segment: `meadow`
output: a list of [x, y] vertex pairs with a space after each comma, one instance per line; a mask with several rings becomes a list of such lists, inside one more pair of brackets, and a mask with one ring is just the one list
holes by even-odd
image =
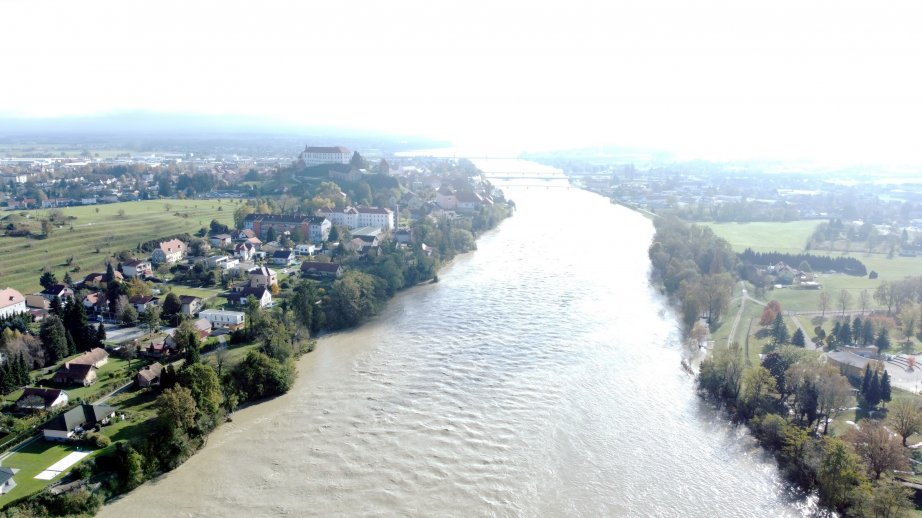
[[[6, 236], [0, 237], [0, 287], [10, 286], [26, 294], [40, 290], [39, 278], [46, 267], [61, 281], [68, 270], [75, 281], [92, 272], [104, 272], [106, 261], [119, 251], [134, 250], [141, 242], [181, 233], [194, 234], [215, 219], [224, 224], [233, 225], [233, 213], [239, 200], [186, 200], [164, 199], [73, 207], [58, 209], [68, 218], [68, 222], [55, 228], [49, 238], [14, 237]], [[2, 211], [0, 217], [24, 215], [27, 221], [34, 222], [34, 228], [40, 228], [37, 221], [50, 215], [50, 210]], [[69, 257], [74, 257], [71, 265], [66, 264]]]

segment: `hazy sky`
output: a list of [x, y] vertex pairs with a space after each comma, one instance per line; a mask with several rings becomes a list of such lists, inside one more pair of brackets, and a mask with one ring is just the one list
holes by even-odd
[[382, 0], [203, 2], [195, 0], [146, 2], [29, 0], [0, 2], [0, 68], [0, 115], [51, 116], [133, 110], [261, 115], [304, 123], [412, 133], [451, 138], [462, 144], [531, 149], [609, 143], [668, 147], [690, 155], [718, 157], [759, 156], [801, 156], [922, 161], [918, 136], [922, 112], [922, 2], [699, 1], [671, 0], [618, 1]]

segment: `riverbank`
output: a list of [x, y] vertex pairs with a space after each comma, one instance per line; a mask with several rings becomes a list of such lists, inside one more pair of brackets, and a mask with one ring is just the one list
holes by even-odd
[[[322, 337], [315, 351], [298, 362], [300, 375], [290, 394], [246, 410], [212, 436], [203, 450], [180, 468], [105, 508], [100, 516], [161, 516], [164, 501], [176, 502], [176, 514], [188, 516], [250, 515], [382, 515], [431, 516], [447, 514], [537, 516], [590, 515], [729, 515], [762, 512], [777, 516], [797, 516], [795, 508], [774, 492], [780, 482], [769, 460], [692, 395], [690, 377], [676, 369], [681, 345], [661, 296], [649, 288], [646, 250], [653, 232], [646, 220], [595, 195], [575, 189], [513, 191], [519, 211], [496, 230], [480, 236], [477, 253], [461, 255], [439, 274], [440, 283], [420, 286], [396, 296], [377, 318], [358, 328]], [[592, 229], [570, 223], [560, 213], [574, 213], [618, 223], [620, 240], [616, 274], [609, 254], [546, 254], [545, 244], [560, 234], [580, 240], [592, 240]], [[655, 489], [670, 480], [681, 480], [681, 490], [664, 494]], [[628, 387], [636, 397], [622, 397]]]

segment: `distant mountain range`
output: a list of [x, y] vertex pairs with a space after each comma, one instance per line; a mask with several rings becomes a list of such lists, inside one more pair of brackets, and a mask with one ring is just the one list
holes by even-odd
[[189, 139], [292, 138], [323, 145], [347, 144], [360, 142], [375, 142], [378, 147], [393, 149], [414, 149], [447, 146], [451, 143], [418, 136], [398, 135], [341, 127], [300, 125], [274, 119], [249, 116], [227, 115], [207, 115], [141, 112], [126, 112], [106, 115], [42, 118], [20, 118], [0, 116], [0, 141], [27, 138], [45, 141], [66, 141], [88, 137], [113, 139], [145, 137], [163, 139]]

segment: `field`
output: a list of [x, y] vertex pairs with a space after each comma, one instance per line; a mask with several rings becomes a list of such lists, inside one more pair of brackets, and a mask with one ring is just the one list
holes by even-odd
[[798, 253], [803, 251], [810, 237], [822, 221], [818, 220], [802, 220], [804, 221], [781, 222], [716, 223], [698, 223], [711, 228], [716, 234], [729, 242], [735, 251], [742, 252], [748, 247], [758, 252], [776, 251], [786, 253]]
[[[73, 207], [58, 209], [66, 216], [76, 218], [55, 229], [50, 237], [43, 239], [0, 236], [0, 287], [10, 286], [24, 293], [30, 293], [41, 289], [38, 280], [44, 267], [50, 268], [60, 281], [68, 270], [75, 281], [94, 271], [104, 271], [106, 259], [119, 251], [135, 249], [139, 243], [165, 236], [186, 232], [192, 234], [216, 219], [224, 224], [232, 225], [235, 202], [230, 200], [151, 200], [145, 201]], [[22, 211], [29, 218], [40, 218], [48, 214], [47, 210]], [[21, 214], [15, 211], [1, 212], [0, 217]], [[75, 258], [70, 267], [66, 262], [71, 255]], [[80, 272], [72, 272], [78, 266]]]

